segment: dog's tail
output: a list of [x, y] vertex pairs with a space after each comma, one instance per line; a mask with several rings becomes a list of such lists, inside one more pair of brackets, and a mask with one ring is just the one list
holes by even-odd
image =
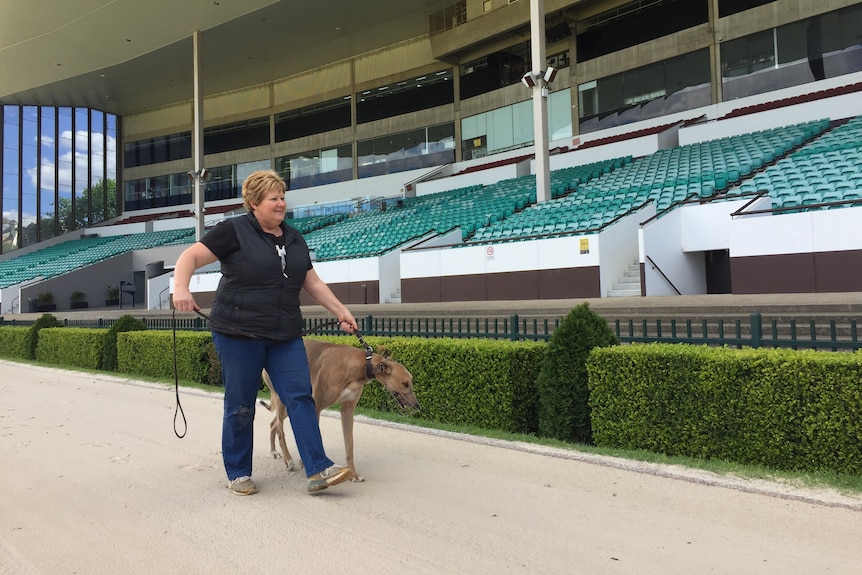
[[259, 400], [259, 403], [269, 411], [272, 411], [271, 405], [267, 402], [263, 400]]

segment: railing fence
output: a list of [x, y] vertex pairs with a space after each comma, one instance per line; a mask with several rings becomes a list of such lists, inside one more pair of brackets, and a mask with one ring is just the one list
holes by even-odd
[[[728, 320], [671, 320], [665, 323], [661, 319], [615, 320], [609, 325], [621, 343], [640, 343], [657, 342], [754, 348], [767, 347], [801, 349], [849, 350], [854, 351], [862, 348], [858, 335], [857, 320], [852, 318], [844, 320], [830, 319], [825, 321], [792, 319], [781, 323], [774, 319], [765, 325], [761, 313], [751, 313], [746, 323], [742, 319]], [[444, 338], [474, 338], [537, 341], [548, 341], [562, 319], [521, 319], [517, 313], [507, 317], [490, 318], [376, 318], [369, 314], [358, 320], [360, 331], [365, 336]], [[148, 329], [202, 331], [209, 329], [206, 321], [199, 317], [169, 318], [165, 317], [155, 318], [141, 317]], [[62, 321], [67, 327], [110, 328], [116, 319], [66, 319]], [[305, 319], [305, 330], [312, 333], [335, 335], [345, 333], [335, 326], [325, 325], [324, 319]], [[30, 326], [34, 321], [8, 320], [0, 319], [0, 326]]]

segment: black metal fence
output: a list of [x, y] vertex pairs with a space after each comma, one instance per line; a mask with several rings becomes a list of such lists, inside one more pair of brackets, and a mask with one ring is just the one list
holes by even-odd
[[[761, 313], [752, 313], [747, 320], [676, 320], [644, 319], [614, 320], [610, 325], [621, 343], [638, 343], [657, 342], [754, 348], [767, 347], [840, 351], [854, 351], [862, 348], [862, 342], [858, 338], [857, 319], [795, 320], [764, 322]], [[374, 318], [371, 314], [359, 319], [360, 332], [365, 336], [443, 338], [474, 338], [537, 341], [548, 341], [561, 320], [525, 319], [514, 314], [507, 317], [493, 318]], [[166, 318], [141, 317], [148, 329], [205, 331], [209, 329], [206, 321], [200, 317]], [[335, 335], [345, 333], [321, 319], [306, 319], [305, 332]], [[110, 328], [116, 319], [96, 319], [82, 320], [66, 319], [62, 321], [67, 327]], [[0, 318], [0, 326], [30, 326], [34, 321], [6, 321]]]
[[636, 325], [632, 319], [627, 322], [615, 321], [615, 332], [620, 341], [627, 343], [642, 342], [655, 342], [701, 344], [716, 346], [746, 347], [757, 348], [763, 347], [805, 349], [847, 350], [854, 351], [862, 348], [862, 344], [858, 337], [857, 320], [851, 318], [840, 321], [833, 318], [825, 321], [791, 319], [783, 323], [773, 319], [765, 327], [761, 313], [751, 313], [747, 325], [739, 319], [726, 322], [720, 319], [712, 323], [704, 319], [697, 323], [691, 320], [678, 321], [672, 320], [666, 325], [660, 320], [642, 320]]

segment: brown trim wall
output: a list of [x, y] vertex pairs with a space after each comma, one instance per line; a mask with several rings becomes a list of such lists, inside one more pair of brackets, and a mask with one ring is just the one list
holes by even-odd
[[862, 291], [862, 250], [841, 251], [738, 257], [731, 257], [732, 293], [739, 294], [795, 293], [814, 293]]
[[[355, 304], [365, 304], [363, 303], [375, 304], [379, 302], [379, 280], [371, 281], [336, 283], [328, 283], [329, 287], [341, 302], [348, 305]], [[300, 291], [300, 306], [306, 306], [316, 304], [305, 291]]]

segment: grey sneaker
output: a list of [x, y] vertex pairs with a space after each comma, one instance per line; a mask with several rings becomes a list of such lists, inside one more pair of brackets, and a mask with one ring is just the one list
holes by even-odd
[[308, 478], [308, 485], [307, 492], [314, 493], [327, 488], [327, 487], [336, 485], [350, 479], [352, 473], [349, 468], [337, 465], [333, 465]]
[[229, 480], [228, 487], [235, 495], [252, 495], [258, 492], [258, 490], [249, 476], [243, 476], [230, 481]]

